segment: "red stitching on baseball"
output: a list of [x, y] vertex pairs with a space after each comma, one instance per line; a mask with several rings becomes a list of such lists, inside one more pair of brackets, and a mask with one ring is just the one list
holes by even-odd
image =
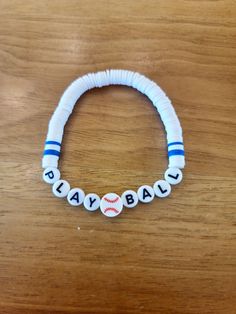
[[112, 200], [113, 199], [109, 199], [105, 197], [104, 196], [104, 200], [110, 203], [114, 203], [118, 201], [119, 199], [119, 197], [116, 197], [116, 198]]
[[119, 213], [119, 212], [116, 208], [110, 207], [109, 207], [105, 209], [104, 212], [105, 213], [110, 210], [116, 212], [114, 213]]

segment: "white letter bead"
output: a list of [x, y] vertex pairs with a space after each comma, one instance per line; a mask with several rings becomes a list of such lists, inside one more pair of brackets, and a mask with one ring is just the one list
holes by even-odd
[[43, 179], [46, 183], [53, 184], [60, 179], [60, 173], [59, 169], [53, 167], [49, 167], [45, 169], [43, 173]]
[[84, 200], [85, 196], [85, 194], [83, 190], [79, 188], [74, 188], [70, 190], [67, 196], [67, 199], [70, 205], [74, 206], [78, 206], [82, 204]]
[[104, 195], [101, 200], [100, 205], [101, 212], [106, 216], [109, 217], [114, 217], [120, 214], [123, 208], [123, 204], [121, 199], [117, 194], [113, 193], [109, 193], [105, 195]]
[[171, 192], [171, 187], [169, 183], [167, 181], [163, 180], [159, 180], [155, 182], [154, 187], [153, 185], [154, 191], [156, 196], [162, 198], [167, 197]]
[[135, 207], [138, 203], [138, 197], [136, 192], [132, 190], [128, 190], [124, 192], [121, 197], [123, 203], [125, 207], [130, 208], [131, 208]]
[[61, 198], [66, 197], [70, 190], [70, 186], [68, 182], [65, 180], [59, 180], [54, 183], [52, 188], [53, 194], [57, 197]]
[[165, 173], [164, 176], [166, 181], [172, 185], [175, 185], [181, 182], [183, 177], [183, 175], [180, 169], [176, 168], [168, 168]]
[[140, 187], [137, 192], [139, 200], [144, 203], [148, 203], [152, 201], [153, 200], [155, 195], [154, 192], [153, 188], [151, 186], [147, 185], [144, 185]]
[[84, 207], [89, 211], [94, 211], [98, 209], [100, 205], [100, 198], [97, 194], [93, 193], [90, 193], [86, 195], [84, 201]]

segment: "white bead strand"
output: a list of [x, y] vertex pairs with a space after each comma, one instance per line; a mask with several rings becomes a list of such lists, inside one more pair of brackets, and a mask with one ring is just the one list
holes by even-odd
[[[67, 201], [73, 206], [79, 206], [83, 204], [85, 209], [89, 211], [94, 211], [99, 208], [104, 215], [108, 217], [114, 217], [120, 214], [124, 207], [129, 208], [135, 207], [139, 201], [143, 203], [148, 203], [152, 201], [154, 197], [163, 198], [167, 197], [171, 192], [171, 185], [176, 185], [182, 181], [183, 175], [181, 169], [185, 168], [185, 157], [182, 130], [179, 120], [170, 100], [163, 91], [156, 83], [139, 73], [125, 70], [114, 70], [112, 69], [95, 73], [89, 73], [73, 81], [65, 91], [62, 96], [56, 109], [53, 114], [49, 124], [48, 130], [42, 162], [42, 167], [44, 168], [43, 179], [47, 184], [52, 184], [52, 191], [55, 196], [61, 198], [67, 197]], [[146, 185], [139, 187], [138, 191], [128, 190], [123, 193], [121, 197], [114, 193], [109, 193], [100, 198], [97, 194], [93, 193], [85, 194], [83, 190], [79, 188], [70, 189], [70, 184], [65, 180], [60, 179], [60, 173], [58, 166], [65, 124], [71, 114], [78, 99], [87, 91], [94, 88], [99, 88], [109, 85], [125, 85], [136, 89], [148, 97], [156, 108], [164, 125], [166, 131], [168, 152], [169, 166], [164, 175], [165, 180], [159, 180], [154, 183], [153, 187]]]
[[[42, 164], [43, 168], [52, 167], [57, 167], [60, 154], [60, 147], [62, 140], [65, 125], [77, 101], [86, 91], [96, 87], [102, 88], [101, 87], [115, 84], [131, 86], [147, 96], [153, 103], [159, 113], [165, 127], [167, 134], [168, 147], [170, 147], [176, 142], [181, 143], [181, 149], [168, 149], [169, 167], [184, 168], [185, 163], [182, 130], [177, 116], [171, 102], [159, 86], [154, 82], [139, 73], [125, 70], [107, 70], [99, 72], [87, 74], [71, 83], [62, 96], [49, 124], [48, 132]], [[55, 145], [52, 149], [47, 147], [52, 144]]]

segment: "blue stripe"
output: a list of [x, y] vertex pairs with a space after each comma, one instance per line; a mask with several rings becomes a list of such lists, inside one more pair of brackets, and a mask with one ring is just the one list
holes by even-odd
[[49, 150], [44, 150], [44, 156], [47, 155], [49, 155], [60, 156], [60, 152], [52, 149], [47, 149]]
[[174, 145], [183, 145], [183, 142], [172, 142], [168, 144], [168, 147]]
[[184, 150], [172, 150], [168, 152], [168, 157], [175, 156], [176, 155], [180, 155], [184, 156], [185, 155]]
[[45, 145], [50, 144], [61, 146], [61, 143], [60, 143], [56, 141], [46, 141]]

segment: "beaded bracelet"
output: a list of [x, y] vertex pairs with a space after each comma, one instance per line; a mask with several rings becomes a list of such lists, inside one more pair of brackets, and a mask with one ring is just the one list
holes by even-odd
[[[136, 206], [138, 202], [149, 203], [156, 197], [161, 198], [167, 197], [171, 191], [171, 186], [180, 183], [183, 176], [181, 170], [185, 165], [184, 149], [181, 125], [174, 109], [169, 99], [157, 84], [139, 73], [125, 70], [108, 70], [99, 72], [87, 74], [77, 79], [65, 90], [51, 119], [49, 125], [42, 162], [42, 167], [45, 169], [43, 173], [43, 180], [48, 183], [53, 185], [52, 190], [54, 195], [60, 198], [67, 197], [68, 202], [73, 206], [80, 206], [82, 203], [88, 211], [94, 211], [99, 208], [104, 215], [108, 217], [114, 217], [120, 214], [124, 206], [127, 208], [132, 208]], [[78, 188], [70, 188], [70, 184], [65, 180], [60, 179], [60, 173], [58, 166], [62, 139], [65, 125], [77, 101], [83, 93], [93, 88], [99, 88], [109, 85], [125, 85], [136, 89], [148, 97], [156, 108], [164, 124], [167, 135], [169, 165], [164, 175], [164, 179], [156, 181], [153, 186], [145, 185], [139, 187], [138, 191], [128, 190], [123, 193], [121, 197], [114, 193], [109, 193], [100, 198], [96, 193], [90, 193], [86, 195], [82, 189]]]

